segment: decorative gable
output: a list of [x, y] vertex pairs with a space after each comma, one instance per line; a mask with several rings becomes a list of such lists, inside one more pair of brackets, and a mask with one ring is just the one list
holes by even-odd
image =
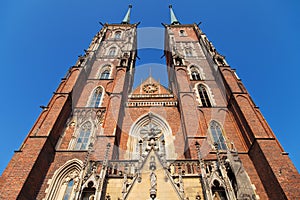
[[173, 94], [171, 90], [162, 85], [152, 77], [150, 76], [143, 82], [137, 87], [133, 90], [133, 91], [129, 96], [129, 102], [126, 103], [126, 106], [131, 107], [146, 107], [173, 106], [177, 106], [177, 100], [175, 99]]

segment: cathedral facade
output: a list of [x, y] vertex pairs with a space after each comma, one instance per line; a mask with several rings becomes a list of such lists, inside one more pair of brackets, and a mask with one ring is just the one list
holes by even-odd
[[0, 178], [0, 199], [79, 200], [120, 200], [151, 199], [161, 200], [168, 199], [189, 200], [194, 199], [217, 200], [300, 199], [300, 176], [287, 154], [283, 149], [239, 78], [235, 72], [196, 24], [180, 24], [170, 5], [171, 23], [163, 24], [165, 31], [165, 54], [168, 76], [168, 88], [150, 76], [137, 87], [133, 88], [135, 64], [137, 57], [137, 24], [130, 24], [130, 7], [121, 24], [104, 24], [101, 30], [94, 37], [84, 56], [79, 57], [76, 63], [62, 80], [48, 105], [43, 110], [20, 148], [15, 154]]

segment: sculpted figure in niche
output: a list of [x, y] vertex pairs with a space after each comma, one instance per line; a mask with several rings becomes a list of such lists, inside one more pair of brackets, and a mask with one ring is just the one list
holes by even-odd
[[157, 178], [154, 172], [153, 171], [150, 175], [150, 178], [151, 190], [156, 190], [157, 186]]
[[174, 175], [175, 173], [175, 168], [174, 164], [171, 164], [170, 167], [170, 171], [171, 175]]

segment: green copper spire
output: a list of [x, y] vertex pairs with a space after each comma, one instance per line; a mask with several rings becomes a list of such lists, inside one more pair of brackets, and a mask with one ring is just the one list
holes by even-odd
[[181, 23], [177, 20], [177, 19], [173, 11], [172, 6], [173, 5], [169, 5], [170, 11], [171, 21], [171, 25], [177, 25]]
[[128, 11], [127, 12], [122, 22], [122, 24], [130, 24], [130, 14], [132, 6], [133, 5], [129, 5]]

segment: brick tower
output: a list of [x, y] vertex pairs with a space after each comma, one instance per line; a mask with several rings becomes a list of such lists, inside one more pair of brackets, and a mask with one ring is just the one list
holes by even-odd
[[163, 24], [165, 29], [165, 53], [168, 75], [168, 87], [162, 85], [150, 75], [147, 79], [134, 89], [133, 84], [137, 51], [137, 24], [130, 24], [131, 5], [121, 24], [105, 24], [93, 39], [84, 56], [79, 57], [76, 63], [62, 80], [47, 107], [45, 107], [20, 148], [15, 154], [0, 178], [0, 199], [28, 199], [63, 200], [76, 199], [91, 200], [176, 199], [180, 200], [193, 199], [219, 200], [294, 199], [300, 198], [300, 176], [290, 159], [284, 151], [241, 81], [222, 55], [218, 52], [199, 27], [195, 24], [180, 24], [170, 5], [171, 24]]

